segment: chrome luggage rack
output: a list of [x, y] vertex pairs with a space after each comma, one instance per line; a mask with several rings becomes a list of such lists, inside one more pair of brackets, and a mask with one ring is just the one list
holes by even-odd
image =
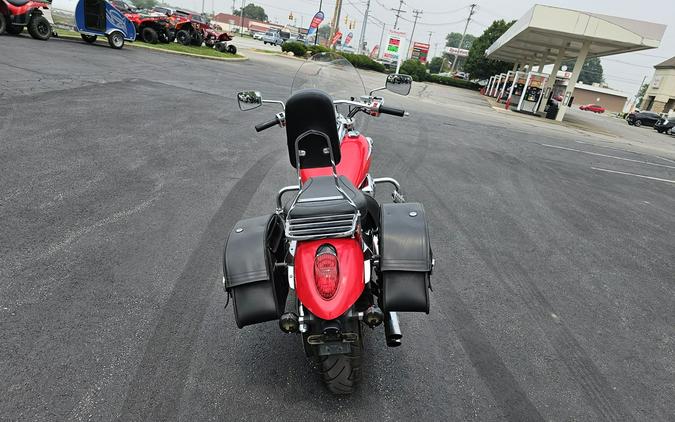
[[[307, 130], [295, 140], [295, 148], [297, 168], [298, 187], [289, 187], [281, 190], [277, 198], [277, 212], [283, 212], [281, 197], [283, 193], [296, 190], [298, 191], [288, 210], [285, 222], [285, 234], [288, 239], [295, 240], [305, 240], [329, 238], [352, 237], [357, 230], [359, 223], [360, 213], [355, 203], [340, 186], [333, 153], [329, 137], [325, 133], [314, 130]], [[340, 195], [309, 199], [299, 199], [302, 189], [300, 157], [304, 157], [306, 153], [299, 149], [299, 141], [311, 135], [320, 136], [326, 140], [327, 147], [323, 149], [323, 153], [329, 156], [336, 190]], [[298, 218], [290, 218], [293, 210], [298, 203], [312, 203], [329, 201], [345, 199], [354, 209], [354, 213], [329, 214]]]

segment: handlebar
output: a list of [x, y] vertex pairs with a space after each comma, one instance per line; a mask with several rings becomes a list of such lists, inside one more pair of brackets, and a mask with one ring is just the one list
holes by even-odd
[[279, 120], [276, 116], [274, 119], [268, 122], [256, 125], [255, 128], [257, 132], [260, 132], [267, 129], [279, 124]]
[[[395, 116], [402, 117], [409, 115], [405, 110], [382, 105], [381, 101], [366, 103], [347, 100], [337, 100], [333, 102], [335, 105], [342, 104], [346, 104], [354, 107], [348, 117], [352, 118], [357, 111], [364, 111], [372, 116], [376, 116], [380, 114], [387, 114]], [[285, 126], [285, 113], [276, 114], [275, 118], [265, 123], [259, 124], [255, 126], [256, 131], [260, 132], [270, 128], [276, 125], [283, 127]]]
[[382, 114], [387, 114], [400, 117], [403, 117], [407, 115], [407, 113], [405, 110], [392, 107], [388, 107], [383, 105], [381, 105], [378, 111]]

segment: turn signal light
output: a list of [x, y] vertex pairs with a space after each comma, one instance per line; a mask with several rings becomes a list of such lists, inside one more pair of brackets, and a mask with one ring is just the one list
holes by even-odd
[[337, 290], [339, 278], [339, 273], [337, 253], [333, 246], [329, 245], [323, 245], [317, 249], [314, 266], [314, 277], [316, 286], [319, 293], [324, 299], [331, 299], [335, 294]]

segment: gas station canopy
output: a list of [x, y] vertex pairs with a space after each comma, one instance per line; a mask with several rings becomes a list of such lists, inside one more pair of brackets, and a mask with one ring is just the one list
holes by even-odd
[[578, 58], [585, 42], [590, 45], [586, 57], [598, 57], [649, 49], [658, 47], [666, 29], [665, 25], [593, 13], [540, 5], [535, 5], [485, 51], [487, 58], [514, 63], [540, 63], [549, 64], [555, 62], [559, 52], [564, 48], [563, 59]]

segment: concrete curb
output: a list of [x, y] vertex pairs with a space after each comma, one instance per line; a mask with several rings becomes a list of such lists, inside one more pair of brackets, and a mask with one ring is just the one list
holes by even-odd
[[[173, 54], [204, 59], [219, 61], [227, 61], [240, 62], [249, 60], [249, 58], [245, 56], [243, 57], [232, 58], [222, 57], [208, 56], [197, 54], [192, 53], [168, 50], [146, 46], [141, 44], [131, 43], [125, 43], [125, 47], [136, 48], [140, 48], [157, 52]], [[57, 39], [67, 39], [80, 40], [80, 37], [68, 34], [58, 35]]]

